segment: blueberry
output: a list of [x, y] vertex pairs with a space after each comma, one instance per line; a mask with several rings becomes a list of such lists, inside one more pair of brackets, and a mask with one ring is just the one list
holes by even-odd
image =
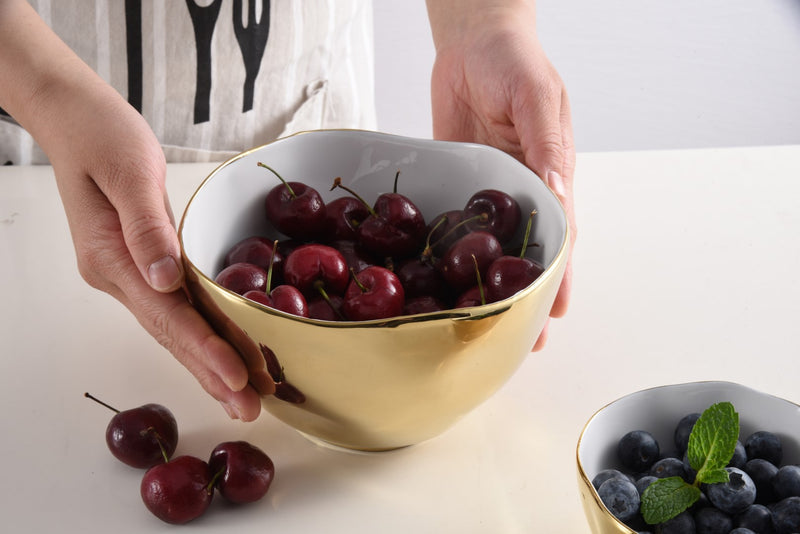
[[692, 515], [687, 512], [682, 512], [682, 513], [671, 519], [663, 523], [656, 525], [655, 530], [655, 534], [696, 534], [696, 527]]
[[706, 494], [712, 504], [724, 512], [731, 514], [736, 514], [742, 512], [754, 503], [756, 495], [756, 487], [752, 479], [743, 471], [737, 468], [727, 467], [726, 470], [729, 475], [729, 481], [724, 483], [710, 484], [705, 487]]
[[746, 451], [743, 443], [739, 440], [737, 440], [733, 456], [732, 457], [728, 464], [728, 467], [735, 467], [741, 469], [743, 469], [748, 459]]
[[689, 436], [694, 425], [701, 415], [700, 413], [692, 413], [683, 417], [679, 422], [674, 431], [674, 444], [682, 454], [688, 447]]
[[697, 472], [691, 466], [688, 456], [688, 451], [686, 451], [683, 456], [682, 461], [684, 465], [685, 478], [689, 483], [693, 482], [696, 476]]
[[748, 528], [740, 527], [738, 527], [732, 530], [731, 530], [729, 534], [758, 534], [752, 530]]
[[697, 534], [728, 534], [733, 527], [733, 520], [731, 516], [714, 507], [707, 507], [699, 510], [694, 514], [696, 529]]
[[647, 487], [659, 478], [651, 475], [645, 475], [636, 480], [635, 485], [641, 497]]
[[756, 486], [756, 502], [762, 504], [768, 504], [774, 502], [776, 499], [772, 483], [773, 477], [778, 473], [778, 467], [764, 459], [756, 458], [748, 461], [743, 469], [751, 478]]
[[800, 532], [800, 497], [789, 497], [776, 503], [772, 508], [772, 518], [776, 534], [792, 534]]
[[617, 450], [619, 459], [623, 466], [635, 472], [640, 472], [648, 469], [658, 460], [660, 451], [658, 443], [650, 433], [640, 430], [636, 430], [627, 433], [619, 440]]
[[599, 496], [606, 507], [617, 519], [624, 522], [633, 518], [638, 514], [640, 506], [640, 497], [635, 485], [630, 480], [617, 477], [612, 477], [601, 484], [597, 491]]
[[778, 499], [795, 496], [800, 496], [800, 466], [796, 465], [786, 465], [779, 468], [772, 481], [773, 488]]
[[665, 478], [674, 476], [678, 476], [682, 478], [686, 478], [686, 475], [683, 462], [681, 459], [669, 457], [659, 460], [651, 467], [649, 474], [658, 478]]
[[774, 530], [772, 526], [772, 515], [770, 510], [766, 506], [759, 504], [754, 504], [733, 519], [736, 527], [749, 529], [760, 534], [773, 534]]
[[746, 454], [749, 459], [760, 458], [767, 460], [779, 467], [782, 459], [782, 445], [779, 436], [771, 432], [765, 431], [759, 431], [752, 434], [746, 439], [745, 444]]
[[597, 473], [597, 474], [592, 480], [592, 484], [596, 490], [602, 485], [602, 483], [611, 478], [620, 478], [628, 480], [630, 479], [627, 475], [616, 469], [604, 469]]

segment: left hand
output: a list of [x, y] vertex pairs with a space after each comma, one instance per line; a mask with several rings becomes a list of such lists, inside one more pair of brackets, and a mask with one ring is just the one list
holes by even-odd
[[[432, 75], [433, 135], [438, 139], [481, 143], [493, 146], [512, 155], [532, 169], [554, 192], [566, 210], [570, 228], [571, 241], [566, 272], [550, 313], [550, 317], [561, 317], [566, 313], [572, 285], [572, 250], [576, 236], [573, 196], [573, 181], [575, 158], [569, 101], [562, 80], [546, 56], [535, 34], [535, 15], [532, 7], [517, 3], [514, 7], [477, 5], [471, 7], [461, 0], [461, 14], [429, 0], [429, 10], [436, 48], [436, 58]], [[532, 350], [540, 350], [546, 342], [548, 329], [547, 324]]]

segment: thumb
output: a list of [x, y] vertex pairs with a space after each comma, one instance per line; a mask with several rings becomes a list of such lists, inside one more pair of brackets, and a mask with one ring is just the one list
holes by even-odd
[[174, 221], [165, 186], [166, 165], [162, 159], [146, 168], [139, 166], [137, 172], [121, 176], [115, 181], [113, 197], [107, 191], [106, 194], [118, 213], [125, 243], [134, 262], [146, 282], [154, 289], [160, 292], [171, 292], [182, 286], [183, 276], [180, 259], [180, 248]]

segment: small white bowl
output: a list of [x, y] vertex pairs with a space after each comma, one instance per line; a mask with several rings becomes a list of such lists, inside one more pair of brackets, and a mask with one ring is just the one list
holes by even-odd
[[600, 470], [617, 466], [616, 447], [621, 436], [632, 430], [646, 430], [654, 436], [666, 453], [674, 447], [674, 430], [679, 420], [688, 413], [701, 412], [713, 404], [724, 401], [731, 402], [739, 415], [741, 436], [745, 437], [759, 429], [777, 433], [782, 439], [784, 463], [800, 463], [800, 405], [732, 382], [708, 381], [663, 386], [638, 391], [612, 402], [595, 413], [585, 426], [578, 441], [577, 450], [578, 483], [584, 510], [592, 532], [596, 534], [635, 534], [635, 532], [618, 520], [606, 509], [591, 482]]

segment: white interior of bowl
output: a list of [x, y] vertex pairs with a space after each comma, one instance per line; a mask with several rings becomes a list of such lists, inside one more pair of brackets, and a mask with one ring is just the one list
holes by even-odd
[[499, 189], [512, 195], [519, 203], [525, 218], [532, 209], [536, 209], [531, 241], [539, 245], [530, 249], [529, 256], [549, 267], [566, 243], [567, 223], [563, 209], [554, 195], [532, 171], [507, 154], [487, 146], [416, 139], [365, 131], [332, 130], [307, 132], [282, 139], [238, 156], [214, 171], [201, 186], [186, 209], [181, 226], [181, 239], [187, 259], [211, 279], [217, 274], [225, 252], [239, 240], [252, 235], [278, 235], [266, 221], [263, 204], [266, 193], [279, 183], [274, 175], [256, 164], [261, 161], [275, 169], [288, 181], [301, 181], [317, 189], [325, 201], [348, 194], [340, 189], [329, 191], [334, 179], [339, 177], [369, 202], [373, 202], [378, 195], [392, 190], [396, 170], [401, 172], [398, 191], [414, 201], [428, 220], [446, 210], [461, 209], [472, 194], [482, 189]]
[[663, 451], [671, 451], [675, 449], [673, 436], [675, 427], [683, 416], [695, 412], [702, 412], [714, 403], [726, 401], [731, 402], [739, 415], [741, 440], [757, 430], [766, 430], [778, 434], [782, 440], [784, 451], [784, 463], [799, 463], [800, 457], [800, 407], [792, 402], [737, 384], [728, 382], [697, 382], [665, 386], [639, 391], [613, 402], [595, 414], [587, 424], [581, 436], [578, 448], [578, 460], [589, 482], [600, 470], [619, 466], [616, 456], [616, 447], [619, 440], [625, 433], [634, 430], [645, 430], [653, 434]]

